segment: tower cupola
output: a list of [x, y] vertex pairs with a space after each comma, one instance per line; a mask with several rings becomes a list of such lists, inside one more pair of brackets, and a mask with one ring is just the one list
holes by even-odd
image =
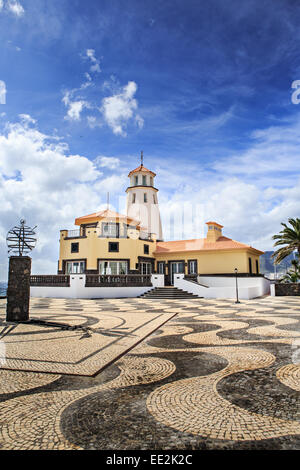
[[140, 166], [130, 172], [128, 176], [129, 178], [129, 185], [126, 191], [127, 193], [127, 216], [139, 220], [146, 237], [156, 236], [157, 240], [163, 240], [162, 228], [157, 195], [158, 191], [155, 187], [154, 181], [156, 176], [154, 172], [146, 168], [143, 163], [143, 151], [141, 154], [141, 162]]

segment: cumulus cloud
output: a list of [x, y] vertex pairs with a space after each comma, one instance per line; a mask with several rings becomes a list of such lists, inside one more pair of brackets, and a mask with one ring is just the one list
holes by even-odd
[[0, 80], [0, 104], [6, 104], [6, 95], [7, 91], [6, 89], [6, 85], [4, 81]]
[[93, 49], [87, 49], [86, 52], [86, 57], [90, 60], [92, 64], [90, 68], [90, 71], [100, 73], [101, 71], [100, 64], [99, 60], [95, 57], [95, 50]]
[[88, 108], [90, 106], [88, 102], [84, 100], [80, 99], [78, 100], [74, 100], [72, 99], [73, 91], [67, 91], [62, 99], [63, 102], [68, 109], [67, 112], [67, 116], [66, 114], [65, 119], [73, 121], [80, 121], [81, 117], [81, 114], [84, 108]]
[[[66, 144], [57, 138], [44, 134], [34, 127], [28, 117], [27, 122], [22, 121], [18, 123], [8, 124], [5, 131], [0, 137], [0, 259], [7, 259], [5, 239], [7, 231], [17, 223], [19, 219], [24, 217], [30, 225], [38, 225], [38, 242], [37, 247], [33, 253], [33, 272], [38, 273], [55, 273], [57, 268], [59, 230], [63, 228], [72, 228], [75, 217], [86, 214], [98, 209], [101, 201], [101, 196], [97, 184], [102, 179], [102, 174], [88, 158], [78, 155], [69, 155]], [[7, 268], [0, 266], [0, 279], [5, 279], [7, 272]]]
[[138, 120], [139, 127], [143, 127], [143, 122], [141, 117], [135, 115], [138, 105], [137, 101], [134, 97], [137, 90], [137, 85], [134, 81], [130, 81], [126, 86], [124, 86], [121, 92], [112, 96], [103, 99], [102, 104], [101, 111], [107, 124], [112, 128], [114, 134], [123, 136], [127, 135], [125, 130], [129, 121], [134, 117]]
[[99, 156], [94, 160], [94, 163], [98, 166], [107, 168], [111, 169], [115, 169], [119, 167], [120, 163], [120, 159], [115, 157]]
[[9, 11], [15, 15], [15, 16], [20, 17], [24, 15], [25, 11], [23, 7], [19, 1], [17, 0], [7, 0], [6, 3], [6, 7], [8, 10]]

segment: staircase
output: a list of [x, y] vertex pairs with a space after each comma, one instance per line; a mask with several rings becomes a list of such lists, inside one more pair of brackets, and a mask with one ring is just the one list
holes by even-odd
[[178, 300], [185, 299], [196, 299], [201, 298], [195, 295], [177, 288], [175, 287], [157, 287], [147, 292], [138, 297], [141, 297], [139, 298], [154, 299], [167, 299], [165, 300], [172, 299]]

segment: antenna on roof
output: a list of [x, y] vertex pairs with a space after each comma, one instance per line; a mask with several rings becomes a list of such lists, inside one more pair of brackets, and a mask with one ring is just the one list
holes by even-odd
[[141, 151], [141, 166], [143, 166], [143, 159], [144, 161], [143, 151]]
[[109, 209], [110, 199], [109, 201], [110, 195], [108, 191], [107, 196], [107, 210], [109, 210]]

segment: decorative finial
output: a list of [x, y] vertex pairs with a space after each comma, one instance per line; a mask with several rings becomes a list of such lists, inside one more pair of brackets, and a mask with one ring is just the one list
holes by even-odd
[[8, 232], [6, 240], [7, 240], [8, 252], [9, 253], [19, 256], [25, 255], [29, 253], [35, 248], [36, 242], [35, 232], [36, 226], [32, 228], [25, 225], [26, 221], [23, 219], [20, 220], [20, 225], [14, 227]]
[[141, 166], [143, 166], [143, 159], [144, 159], [143, 155], [143, 151], [141, 151]]

